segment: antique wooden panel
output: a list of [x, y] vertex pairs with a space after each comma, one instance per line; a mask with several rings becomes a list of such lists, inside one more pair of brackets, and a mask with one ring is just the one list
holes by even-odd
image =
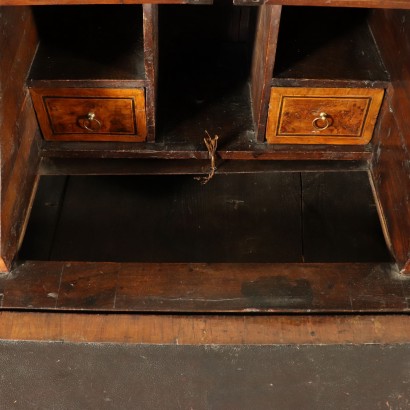
[[271, 93], [266, 136], [268, 143], [298, 144], [367, 144], [371, 139], [385, 90], [347, 88], [349, 89], [281, 88], [272, 87]]
[[294, 316], [278, 316], [232, 315], [228, 316], [212, 315], [182, 315], [88, 314], [23, 312], [0, 312], [0, 338], [4, 340], [40, 340], [48, 341], [147, 344], [198, 345], [210, 344], [227, 345], [255, 344], [260, 345], [285, 344], [351, 344], [374, 343], [383, 344], [409, 343], [409, 336], [410, 317], [406, 315], [390, 315]]
[[146, 106], [147, 128], [147, 141], [155, 141], [156, 130], [157, 89], [158, 85], [158, 56], [159, 52], [158, 47], [158, 6], [151, 4], [145, 4], [143, 7], [143, 18], [144, 40], [144, 59], [146, 79]]
[[20, 144], [18, 128], [18, 119], [21, 113], [24, 102], [26, 98], [27, 90], [25, 82], [35, 51], [37, 44], [37, 37], [32, 15], [29, 8], [15, 8], [10, 7], [2, 9], [2, 13], [0, 17], [0, 47], [1, 51], [0, 58], [0, 80], [1, 92], [0, 107], [1, 111], [0, 120], [1, 148], [1, 159], [2, 179], [4, 185], [8, 179]]
[[25, 226], [28, 211], [37, 178], [37, 170], [40, 159], [40, 138], [35, 117], [34, 112], [30, 99], [28, 97], [19, 120], [19, 131], [22, 135], [21, 140], [8, 184], [2, 186], [1, 220], [2, 228], [2, 245], [1, 250], [3, 258], [9, 268], [17, 252]]
[[202, 264], [184, 263], [112, 263], [28, 261], [15, 266], [11, 273], [0, 278], [1, 309], [52, 309], [57, 312], [69, 310], [84, 312], [176, 312], [197, 313], [201, 312], [218, 313], [228, 312], [247, 313], [302, 313], [307, 311], [318, 313], [352, 313], [356, 312], [377, 313], [409, 313], [410, 285], [394, 265], [386, 263], [307, 263], [303, 264], [235, 263]]
[[410, 56], [410, 12], [384, 10], [375, 12], [371, 20], [371, 27], [385, 62], [391, 74], [392, 87], [388, 91], [388, 96], [382, 118], [376, 131], [372, 169], [375, 189], [380, 202], [385, 223], [391, 239], [392, 250], [396, 257], [398, 262], [405, 273], [410, 273], [410, 146], [410, 141], [408, 137], [410, 126], [410, 118], [408, 114], [410, 107], [410, 88], [409, 84], [410, 72], [408, 64]]
[[34, 183], [36, 170], [39, 160], [39, 150], [37, 128], [37, 124], [31, 102], [28, 96], [25, 80], [34, 55], [37, 44], [37, 37], [30, 8], [11, 8], [2, 8], [0, 18], [0, 87], [1, 91], [0, 106], [1, 164], [1, 263], [0, 270], [4, 271], [9, 268], [18, 248], [18, 244], [23, 230], [28, 205], [30, 201]]
[[120, 141], [139, 142], [146, 139], [145, 97], [143, 89], [116, 89], [64, 88], [60, 89], [44, 88], [32, 88], [31, 93], [44, 138], [49, 140], [82, 141]]
[[262, 6], [259, 10], [256, 36], [254, 44], [253, 59], [251, 73], [251, 90], [253, 115], [255, 123], [256, 137], [256, 141], [263, 141], [264, 139], [267, 115], [267, 107], [269, 99], [270, 89], [270, 84], [275, 60], [277, 39], [279, 30], [281, 11], [281, 6]]

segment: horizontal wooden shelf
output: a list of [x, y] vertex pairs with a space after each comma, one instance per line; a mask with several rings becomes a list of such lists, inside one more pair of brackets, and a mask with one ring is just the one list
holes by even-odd
[[366, 313], [409, 312], [410, 280], [400, 275], [395, 265], [385, 264], [173, 264], [42, 262], [27, 261], [16, 266], [11, 273], [0, 277], [1, 310], [18, 309], [91, 312], [177, 312], [196, 313], [205, 312], [220, 313], [224, 312], [253, 313]]
[[[50, 158], [146, 158], [169, 159], [196, 159], [209, 160], [209, 156], [201, 137], [199, 137], [196, 143], [141, 143], [136, 144], [124, 143], [109, 143], [105, 142], [95, 143], [89, 142], [85, 143], [77, 142], [44, 142], [42, 148], [42, 156]], [[224, 138], [220, 136], [218, 143], [217, 158], [224, 160], [338, 160], [356, 161], [372, 159], [372, 146], [356, 146], [284, 145], [279, 146], [265, 143], [256, 143], [251, 140], [224, 142]]]
[[[39, 175], [155, 175], [192, 175], [205, 174], [209, 173], [209, 160], [175, 160], [171, 161], [164, 159], [150, 159], [110, 158], [92, 158], [87, 160], [75, 158], [43, 158], [39, 168]], [[335, 171], [368, 171], [368, 163], [364, 161], [340, 161], [330, 160], [288, 161], [284, 160], [280, 161], [240, 161], [224, 160], [219, 163], [216, 171], [216, 175], [222, 174], [243, 173], [286, 172], [312, 172]]]

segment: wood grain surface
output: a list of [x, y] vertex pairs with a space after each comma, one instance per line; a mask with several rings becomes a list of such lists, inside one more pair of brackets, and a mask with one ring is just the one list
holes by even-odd
[[[145, 93], [143, 89], [71, 88], [31, 88], [31, 94], [44, 138], [48, 140], [67, 141], [118, 141], [139, 142], [146, 139]], [[90, 121], [87, 117], [91, 112], [96, 117]]]
[[224, 316], [148, 315], [82, 314], [64, 313], [4, 312], [0, 313], [0, 339], [5, 340], [28, 340], [39, 341], [119, 343], [134, 344], [207, 345], [256, 345], [323, 344], [332, 345], [351, 344], [401, 344], [410, 342], [410, 319], [408, 315], [327, 316]]
[[[410, 37], [409, 12], [395, 10], [377, 10], [370, 21], [373, 33], [378, 42], [381, 53], [391, 74], [392, 84], [388, 91], [388, 96], [382, 113], [383, 117], [376, 131], [372, 169], [375, 190], [377, 194], [385, 223], [392, 239], [392, 245], [393, 251], [404, 273], [410, 273], [410, 208], [409, 204], [410, 192], [409, 166], [410, 162], [410, 145], [408, 134], [410, 123], [408, 112], [410, 108], [409, 100], [410, 92], [409, 82], [410, 72], [407, 62], [410, 55], [409, 41]], [[400, 52], [396, 53], [399, 48]]]
[[245, 264], [135, 263], [44, 262], [27, 261], [15, 267], [10, 274], [2, 276], [0, 280], [1, 310], [50, 310], [54, 312], [70, 311], [96, 313], [100, 312], [191, 313], [239, 313], [254, 314], [281, 313], [286, 314], [321, 313], [348, 314], [355, 313], [409, 313], [410, 281], [406, 276], [400, 275], [397, 267], [391, 264], [339, 263], [272, 264], [262, 263]]
[[[346, 88], [348, 89], [318, 88], [280, 88], [273, 87], [271, 93], [266, 136], [268, 143], [301, 144], [366, 144], [371, 140], [385, 90]], [[320, 118], [324, 112], [326, 119]]]

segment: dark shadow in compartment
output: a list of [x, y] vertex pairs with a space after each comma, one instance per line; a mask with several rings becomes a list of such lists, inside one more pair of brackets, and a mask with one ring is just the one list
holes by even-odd
[[249, 131], [253, 131], [250, 96], [248, 83], [256, 14], [256, 10], [252, 8], [238, 7], [223, 3], [210, 6], [160, 6], [159, 21], [159, 100], [158, 104], [159, 138], [160, 142], [192, 142], [195, 146], [200, 145], [207, 129], [211, 135], [219, 134], [221, 146], [232, 138], [238, 139]]
[[335, 79], [373, 81], [388, 81], [388, 75], [379, 54], [367, 21], [370, 11], [363, 9], [346, 9], [319, 7], [283, 7], [279, 35], [276, 61], [273, 76], [277, 78]]
[[114, 80], [132, 80], [145, 78], [144, 61], [142, 5], [101, 5], [85, 6], [62, 6], [34, 7], [33, 10], [40, 38], [40, 45], [30, 73], [30, 80], [99, 80], [105, 79]]
[[71, 261], [154, 262], [206, 263], [215, 262], [243, 263], [304, 262], [390, 262], [366, 172], [301, 173], [297, 172], [265, 172], [216, 175], [207, 185], [202, 185], [190, 175], [81, 176], [61, 177], [42, 176], [20, 256], [23, 259]]

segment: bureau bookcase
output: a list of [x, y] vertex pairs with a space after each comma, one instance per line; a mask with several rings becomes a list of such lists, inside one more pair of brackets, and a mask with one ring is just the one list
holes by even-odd
[[[407, 291], [398, 276], [410, 273], [410, 3], [407, 0], [209, 0], [144, 2], [97, 0], [0, 0], [1, 271], [8, 275], [3, 307], [58, 307], [58, 302], [45, 298], [38, 305], [26, 293], [44, 291], [58, 277], [87, 278], [96, 297], [116, 278], [114, 308], [141, 311], [407, 310]], [[40, 230], [45, 235], [24, 242], [25, 231], [30, 232], [30, 212], [34, 218], [44, 195], [68, 197], [67, 177], [78, 177], [85, 197], [95, 195], [96, 202], [105, 196], [96, 197], [103, 177], [116, 187], [118, 207], [130, 196], [134, 185], [143, 193], [135, 201], [139, 218], [134, 231], [139, 251], [133, 257], [88, 255], [81, 250], [93, 239], [70, 239], [66, 248], [79, 248], [52, 258], [52, 252], [31, 262], [30, 246], [46, 248], [41, 238], [52, 230], [45, 222]], [[362, 204], [359, 193], [370, 191], [388, 252], [373, 250], [374, 260], [363, 249], [356, 256], [331, 259], [325, 247], [311, 259], [293, 257], [286, 249], [287, 234], [273, 235], [279, 217], [271, 209], [285, 204], [299, 212], [300, 200], [288, 193], [310, 184], [336, 184], [340, 173], [344, 185], [364, 184], [364, 189], [333, 191], [333, 203]], [[392, 289], [400, 289], [395, 304], [351, 306], [352, 294], [359, 278], [372, 281], [370, 292], [392, 298]], [[212, 208], [214, 218], [195, 219], [198, 245], [191, 240], [179, 243], [177, 237], [190, 224], [191, 206]], [[121, 305], [118, 290], [130, 286], [133, 303]], [[71, 225], [69, 214], [82, 213], [64, 203], [57, 212], [67, 215], [67, 226]], [[11, 291], [10, 278], [25, 278], [19, 291]], [[164, 210], [183, 200], [172, 221]], [[280, 232], [303, 231], [304, 228], [287, 221], [288, 228]], [[171, 200], [160, 199], [172, 190], [185, 192]], [[297, 292], [313, 292], [300, 306]], [[240, 213], [238, 210], [245, 201], [255, 213]], [[277, 290], [284, 298], [280, 304], [271, 293]], [[231, 219], [226, 203], [236, 212], [238, 219]], [[335, 292], [341, 298], [335, 305], [333, 297], [325, 294]], [[49, 234], [56, 243], [64, 232]], [[110, 204], [102, 220], [110, 220]], [[232, 242], [244, 235], [240, 247]], [[79, 302], [68, 307], [85, 309]], [[208, 236], [200, 236], [200, 230], [208, 229]], [[348, 249], [355, 238], [344, 241]], [[304, 173], [320, 173], [318, 179]]]

